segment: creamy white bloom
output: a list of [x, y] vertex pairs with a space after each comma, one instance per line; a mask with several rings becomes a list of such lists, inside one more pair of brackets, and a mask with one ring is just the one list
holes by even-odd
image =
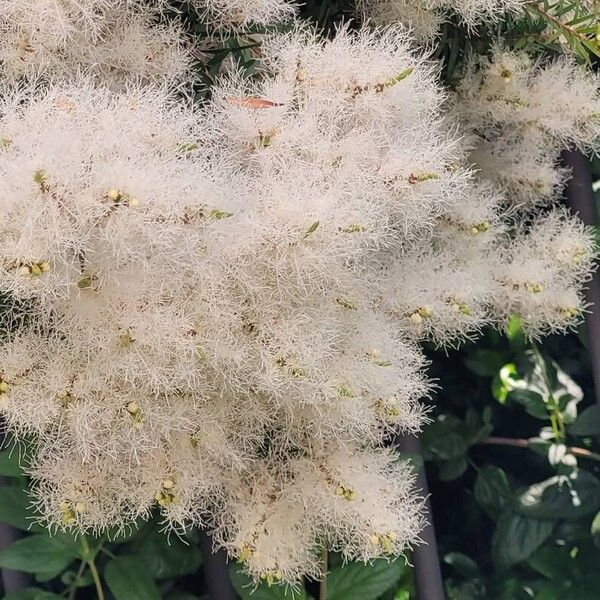
[[128, 81], [179, 83], [186, 77], [190, 78], [192, 58], [189, 41], [182, 27], [175, 22], [161, 18], [159, 12], [147, 5], [135, 6], [126, 0], [86, 0], [57, 2], [53, 0], [0, 0], [0, 78], [12, 83], [24, 78], [68, 78], [78, 71], [85, 71], [114, 87], [120, 87]]
[[527, 210], [558, 199], [569, 173], [558, 165], [561, 150], [572, 146], [587, 150], [596, 148], [600, 131], [600, 88], [598, 76], [563, 57], [548, 61], [534, 60], [525, 53], [508, 51], [496, 46], [489, 57], [473, 56], [468, 63], [454, 100], [454, 110], [470, 137], [471, 151], [470, 158], [484, 180], [491, 181], [505, 194], [507, 201], [518, 208]]
[[525, 0], [365, 0], [359, 4], [359, 10], [379, 25], [401, 23], [411, 29], [418, 40], [425, 41], [429, 40], [437, 35], [442, 24], [446, 19], [448, 14], [455, 14], [470, 28], [485, 22], [496, 21], [505, 14], [519, 11], [525, 5]]
[[37, 435], [38, 445], [30, 470], [42, 519], [54, 528], [103, 531], [113, 524], [124, 528], [158, 506], [166, 525], [181, 531], [192, 525], [212, 526], [218, 542], [259, 581], [297, 583], [303, 575], [322, 576], [315, 553], [324, 542], [350, 560], [397, 556], [418, 540], [420, 502], [407, 464], [383, 446], [393, 433], [418, 430], [424, 417], [419, 400], [430, 392], [419, 340], [448, 344], [471, 336], [486, 324], [502, 325], [513, 314], [520, 315], [531, 334], [569, 326], [579, 316], [579, 284], [588, 274], [593, 250], [588, 232], [568, 216], [557, 212], [509, 237], [503, 197], [490, 183], [475, 183], [454, 133], [441, 116], [446, 98], [436, 81], [435, 67], [414, 51], [402, 28], [378, 32], [339, 32], [333, 41], [320, 41], [313, 32], [299, 30], [265, 39], [263, 76], [250, 81], [234, 72], [218, 83], [205, 107], [194, 109], [159, 87], [129, 83], [116, 93], [84, 76], [51, 85], [26, 84], [2, 91], [0, 103], [0, 293], [11, 301], [0, 352], [0, 411], [12, 433]]

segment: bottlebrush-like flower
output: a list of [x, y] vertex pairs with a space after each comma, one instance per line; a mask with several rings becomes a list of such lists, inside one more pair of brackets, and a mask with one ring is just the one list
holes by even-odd
[[396, 23], [401, 23], [412, 30], [416, 38], [422, 41], [430, 39], [437, 34], [441, 25], [448, 14], [456, 14], [469, 28], [485, 22], [495, 21], [507, 13], [515, 12], [521, 9], [526, 2], [522, 0], [365, 0], [359, 4], [359, 10], [378, 24], [385, 25]]
[[15, 82], [23, 78], [68, 78], [78, 71], [85, 71], [98, 77], [113, 87], [123, 86], [127, 81], [181, 83], [184, 77], [189, 77], [191, 62], [190, 44], [182, 28], [176, 22], [163, 19], [157, 9], [141, 4], [137, 6], [126, 0], [91, 0], [56, 2], [52, 0], [0, 0], [0, 77], [7, 82]]
[[344, 29], [330, 42], [302, 29], [265, 39], [263, 76], [252, 81], [233, 72], [220, 82], [202, 110], [177, 102], [162, 88], [131, 84], [115, 93], [83, 77], [47, 86], [28, 84], [3, 92], [0, 102], [0, 289], [11, 305], [0, 353], [0, 410], [10, 431], [38, 439], [30, 470], [42, 519], [53, 528], [99, 531], [116, 524], [124, 527], [158, 507], [166, 524], [180, 531], [193, 524], [212, 527], [217, 541], [259, 581], [297, 583], [303, 575], [321, 576], [315, 553], [323, 543], [350, 558], [396, 557], [418, 539], [420, 503], [408, 465], [383, 446], [393, 433], [418, 430], [423, 417], [419, 399], [430, 392], [418, 340], [451, 343], [469, 336], [488, 323], [500, 324], [517, 312], [532, 333], [567, 325], [578, 318], [575, 304], [592, 255], [588, 232], [558, 212], [510, 237], [499, 208], [504, 198], [489, 184], [476, 184], [442, 112], [445, 100], [430, 62], [414, 52], [401, 28], [353, 34]]
[[572, 60], [563, 57], [550, 61], [534, 61], [524, 52], [512, 52], [496, 47], [489, 57], [472, 57], [461, 80], [455, 102], [455, 109], [466, 131], [471, 131], [474, 142], [471, 157], [482, 178], [493, 182], [504, 192], [509, 202], [521, 209], [527, 209], [557, 199], [569, 173], [558, 166], [560, 151], [570, 146], [586, 149], [595, 148], [600, 132], [600, 88], [598, 76], [576, 65]]

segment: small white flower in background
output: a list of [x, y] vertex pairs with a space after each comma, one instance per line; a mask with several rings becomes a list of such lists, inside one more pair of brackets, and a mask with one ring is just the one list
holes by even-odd
[[587, 150], [595, 148], [600, 132], [600, 88], [598, 76], [564, 57], [548, 60], [532, 60], [527, 54], [512, 52], [496, 47], [488, 57], [473, 57], [468, 63], [454, 99], [454, 110], [465, 131], [470, 134], [472, 150], [470, 158], [481, 177], [494, 183], [517, 208], [527, 210], [558, 199], [569, 174], [559, 166], [559, 154], [564, 148], [572, 146]]
[[125, 0], [91, 0], [56, 2], [52, 0], [0, 0], [0, 74], [6, 82], [17, 82], [23, 78], [68, 78], [80, 70], [94, 75], [116, 89], [130, 81], [166, 83], [175, 85], [190, 77], [192, 60], [190, 42], [182, 28], [175, 22], [162, 19], [158, 10], [147, 5], [136, 6]]
[[429, 41], [437, 35], [448, 14], [456, 14], [462, 22], [471, 28], [483, 23], [496, 21], [507, 14], [519, 12], [525, 4], [526, 0], [361, 0], [358, 7], [359, 14], [372, 19], [375, 24], [382, 25], [401, 23], [412, 31], [416, 39], [420, 41]]

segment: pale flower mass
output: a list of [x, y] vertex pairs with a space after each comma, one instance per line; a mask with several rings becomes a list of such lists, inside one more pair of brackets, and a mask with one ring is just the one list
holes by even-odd
[[[114, 0], [0, 0], [0, 291], [3, 308], [0, 353], [0, 411], [7, 430], [17, 438], [37, 441], [29, 467], [39, 519], [53, 530], [104, 532], [115, 525], [123, 529], [159, 509], [165, 528], [180, 532], [200, 525], [258, 582], [297, 584], [303, 576], [322, 577], [319, 551], [324, 546], [350, 559], [394, 558], [419, 541], [422, 499], [409, 464], [388, 443], [397, 432], [417, 432], [427, 414], [421, 401], [433, 393], [421, 342], [455, 346], [489, 326], [501, 329], [516, 315], [532, 338], [574, 327], [586, 309], [582, 290], [592, 271], [595, 244], [591, 232], [557, 203], [570, 173], [558, 166], [558, 154], [567, 146], [596, 149], [600, 130], [599, 79], [566, 58], [540, 63], [498, 46], [486, 61], [473, 58], [455, 92], [443, 88], [436, 63], [415, 47], [411, 32], [400, 23], [341, 30], [329, 41], [299, 22], [287, 32], [262, 34], [259, 75], [250, 79], [234, 68], [224, 69], [208, 100], [198, 104], [184, 88], [198, 54], [167, 4]], [[280, 0], [193, 0], [218, 38], [226, 25], [236, 29], [293, 18], [295, 7]], [[493, 18], [496, 9], [518, 10], [520, 1], [459, 0], [426, 3], [428, 9], [458, 11], [468, 23]], [[387, 2], [385, 11], [422, 10], [423, 2]]]

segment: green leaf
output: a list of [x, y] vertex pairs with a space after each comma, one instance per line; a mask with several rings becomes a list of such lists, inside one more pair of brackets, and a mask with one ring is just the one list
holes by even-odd
[[448, 432], [447, 434], [441, 437], [434, 438], [430, 436], [427, 437], [429, 449], [440, 458], [446, 460], [462, 457], [466, 454], [468, 447], [464, 439], [457, 432]]
[[600, 406], [593, 406], [583, 410], [578, 417], [568, 428], [569, 433], [579, 436], [587, 436], [600, 435]]
[[30, 503], [29, 498], [24, 490], [20, 486], [11, 485], [0, 487], [0, 521], [22, 530], [40, 531], [44, 530], [33, 521], [33, 511], [27, 508]]
[[441, 481], [450, 481], [459, 477], [464, 473], [467, 468], [467, 461], [465, 456], [461, 456], [461, 457], [440, 463], [438, 474]]
[[590, 527], [590, 532], [593, 536], [597, 538], [600, 537], [600, 512], [598, 512], [595, 516]]
[[74, 559], [79, 557], [79, 547], [72, 536], [61, 534], [53, 536], [46, 534], [35, 534], [16, 541], [0, 553], [0, 567], [32, 573], [46, 574], [52, 572], [58, 573], [66, 568]]
[[490, 421], [491, 419], [491, 412], [488, 410], [484, 410], [481, 416], [475, 409], [469, 408], [466, 413], [464, 422], [461, 427], [463, 435], [469, 445], [476, 444], [489, 436], [493, 429], [493, 426]]
[[303, 237], [306, 238], [313, 234], [318, 228], [320, 224], [320, 222], [318, 221], [314, 221], [310, 226], [305, 233]]
[[450, 552], [444, 556], [444, 562], [452, 567], [457, 572], [466, 577], [475, 577], [479, 572], [479, 568], [476, 562], [466, 555], [459, 552]]
[[501, 568], [507, 568], [528, 558], [551, 535], [554, 525], [553, 521], [534, 519], [510, 512], [504, 512], [499, 520], [492, 540], [492, 551], [495, 563]]
[[531, 486], [519, 496], [515, 508], [520, 514], [532, 517], [546, 519], [577, 519], [593, 514], [600, 509], [600, 481], [590, 473], [580, 470], [575, 470], [569, 475], [558, 475]]
[[571, 572], [573, 559], [570, 554], [570, 549], [565, 546], [560, 547], [555, 545], [545, 545], [537, 550], [528, 560], [529, 566], [547, 578], [559, 581], [566, 580], [569, 578]]
[[229, 570], [231, 581], [236, 591], [242, 600], [309, 600], [303, 588], [296, 592], [282, 585], [273, 585], [270, 587], [265, 583], [260, 583], [257, 587], [250, 576], [243, 573], [239, 565], [232, 564]]
[[520, 404], [524, 407], [527, 413], [536, 418], [541, 419], [548, 419], [548, 409], [543, 396], [533, 390], [523, 389], [517, 389], [509, 392], [508, 399], [513, 402]]
[[25, 588], [27, 589], [13, 592], [3, 596], [3, 600], [64, 600], [61, 596], [44, 590], [39, 588]]
[[582, 390], [559, 366], [556, 362], [542, 356], [535, 346], [533, 351], [527, 352], [521, 368], [518, 372], [513, 364], [505, 365], [500, 372], [500, 379], [503, 385], [508, 392], [508, 399], [524, 406], [528, 413], [537, 418], [548, 419], [550, 412], [560, 411], [566, 424], [572, 422], [576, 415], [576, 406], [583, 396]]
[[416, 453], [398, 452], [398, 456], [403, 460], [407, 461], [414, 472], [418, 472], [423, 466], [424, 462], [422, 457], [420, 454]]
[[128, 545], [126, 552], [132, 554], [145, 564], [145, 569], [156, 579], [177, 578], [195, 572], [201, 564], [201, 554], [197, 546], [186, 543], [174, 535], [169, 537], [164, 533], [159, 531], [156, 525], [152, 524], [143, 529]]
[[7, 449], [0, 452], [0, 475], [10, 477], [15, 477], [22, 476], [24, 473], [20, 465], [18, 450], [13, 450]]
[[522, 321], [520, 317], [514, 314], [509, 320], [506, 326], [506, 333], [508, 338], [514, 345], [523, 346], [525, 342], [525, 336], [522, 325]]
[[141, 560], [132, 556], [118, 556], [109, 561], [106, 566], [104, 573], [105, 580], [111, 592], [116, 600], [160, 600], [161, 596], [159, 589], [152, 579], [150, 567]]
[[496, 350], [482, 349], [475, 349], [465, 360], [466, 366], [477, 375], [484, 377], [491, 377], [495, 375], [505, 362], [504, 355]]
[[390, 562], [381, 559], [375, 561], [370, 565], [359, 563], [351, 563], [330, 572], [327, 579], [328, 600], [374, 600], [397, 584], [400, 579], [405, 568], [404, 564], [398, 561]]
[[478, 473], [474, 488], [475, 496], [478, 503], [486, 510], [494, 512], [501, 511], [507, 506], [511, 496], [511, 491], [509, 482], [505, 473], [501, 468], [489, 465], [482, 468]]

